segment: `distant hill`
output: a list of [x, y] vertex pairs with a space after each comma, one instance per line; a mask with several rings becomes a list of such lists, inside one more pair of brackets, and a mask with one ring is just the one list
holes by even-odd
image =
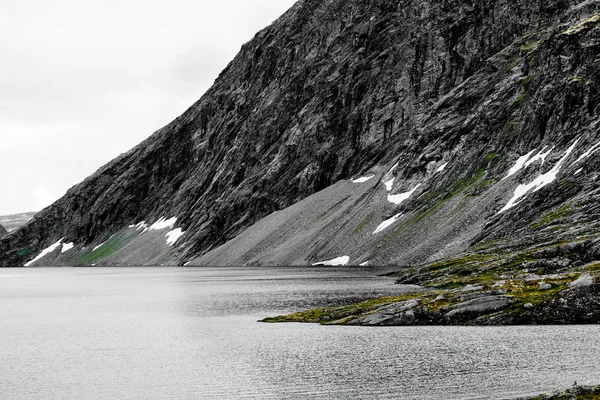
[[[37, 212], [27, 212], [25, 213], [21, 213], [17, 214], [7, 215], [0, 216], [0, 225], [4, 227], [8, 233], [12, 232], [29, 222]], [[0, 236], [2, 236], [2, 231], [0, 228]]]

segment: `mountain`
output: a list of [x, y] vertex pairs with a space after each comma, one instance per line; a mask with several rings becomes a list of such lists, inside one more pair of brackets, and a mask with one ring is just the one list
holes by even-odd
[[21, 213], [8, 215], [4, 215], [0, 216], [0, 224], [5, 227], [8, 232], [11, 232], [19, 228], [24, 225], [33, 218], [36, 213], [34, 212], [29, 212], [25, 213]]
[[1, 225], [0, 226], [0, 237], [4, 236], [7, 232], [5, 228]]
[[181, 116], [68, 191], [65, 196], [36, 215], [26, 226], [0, 239], [0, 265], [303, 265], [315, 263], [389, 265], [401, 270], [401, 282], [449, 284], [474, 274], [518, 275], [524, 269], [540, 275], [591, 267], [600, 256], [598, 189], [599, 170], [600, 1], [558, 0], [539, 2], [487, 0], [480, 1], [302, 0], [251, 40], [219, 76], [210, 90]]

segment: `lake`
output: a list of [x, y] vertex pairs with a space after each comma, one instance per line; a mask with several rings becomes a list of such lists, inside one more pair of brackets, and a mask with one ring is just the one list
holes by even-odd
[[574, 384], [600, 384], [600, 326], [492, 327], [399, 327], [377, 328], [326, 326], [310, 324], [263, 324], [258, 319], [320, 306], [350, 302], [369, 297], [399, 294], [404, 289], [389, 278], [377, 277], [378, 269], [326, 268], [96, 268], [0, 269], [0, 398], [5, 399], [331, 399], [502, 399], [563, 389]]

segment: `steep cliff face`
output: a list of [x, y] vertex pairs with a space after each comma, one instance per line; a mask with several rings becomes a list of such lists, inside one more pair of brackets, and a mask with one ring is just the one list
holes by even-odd
[[1, 225], [0, 226], [0, 237], [4, 236], [7, 232], [5, 228]]
[[[456, 1], [339, 0], [323, 1], [301, 0], [277, 21], [246, 44], [205, 95], [180, 117], [70, 190], [64, 197], [37, 215], [27, 226], [0, 240], [0, 266], [24, 265], [53, 244], [59, 244], [36, 264], [207, 263], [273, 263], [304, 264], [347, 255], [351, 263], [412, 264], [458, 254], [477, 245], [502, 242], [505, 249], [517, 249], [559, 238], [575, 240], [596, 235], [596, 198], [599, 82], [599, 1], [564, 0], [540, 2], [486, 0], [478, 2]], [[359, 175], [374, 176], [367, 182], [348, 183]], [[585, 257], [594, 258], [596, 245], [590, 242]], [[265, 216], [270, 216], [245, 233], [239, 234]], [[374, 235], [384, 222], [389, 225]]]

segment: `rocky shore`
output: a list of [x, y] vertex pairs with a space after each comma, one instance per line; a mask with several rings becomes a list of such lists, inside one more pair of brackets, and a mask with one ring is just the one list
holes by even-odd
[[[414, 293], [369, 300], [356, 304], [305, 311], [283, 316], [265, 318], [262, 322], [309, 322], [331, 325], [391, 326], [432, 325], [515, 325], [538, 324], [587, 324], [600, 322], [600, 286], [594, 273], [586, 272], [567, 272], [559, 274], [541, 275], [527, 273], [517, 276], [503, 276], [498, 280], [487, 277], [470, 277], [470, 283], [449, 281], [441, 286], [434, 286], [430, 283], [416, 288]], [[585, 266], [590, 270], [596, 266]]]
[[578, 386], [575, 382], [575, 385], [571, 388], [561, 392], [556, 392], [551, 394], [536, 396], [537, 397], [518, 399], [521, 400], [595, 400], [600, 399], [600, 386]]

